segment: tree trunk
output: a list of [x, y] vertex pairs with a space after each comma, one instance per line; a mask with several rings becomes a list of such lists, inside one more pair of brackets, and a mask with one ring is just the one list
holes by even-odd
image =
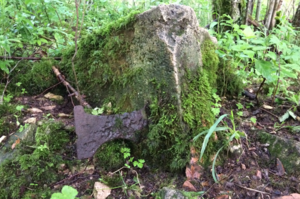
[[298, 6], [298, 7], [294, 16], [292, 23], [294, 27], [300, 27], [300, 2]]
[[262, 0], [258, 0], [257, 2], [256, 15], [255, 20], [258, 21], [259, 21], [260, 16], [261, 6]]
[[218, 17], [223, 15], [226, 14], [230, 16], [235, 21], [240, 18], [241, 14], [241, 12], [240, 8], [243, 7], [242, 2], [241, 0], [234, 0], [236, 1], [228, 0], [213, 0], [213, 13], [216, 13], [217, 15], [216, 17], [214, 14], [213, 19], [217, 19]]

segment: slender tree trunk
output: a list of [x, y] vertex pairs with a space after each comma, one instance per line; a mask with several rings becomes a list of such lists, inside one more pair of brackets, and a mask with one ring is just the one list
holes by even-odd
[[249, 17], [253, 16], [252, 15], [254, 2], [253, 0], [248, 0], [247, 2], [247, 6], [245, 20], [245, 25], [248, 25], [248, 21]]
[[292, 23], [294, 27], [300, 27], [300, 2], [298, 6], [298, 7], [294, 16], [293, 19]]
[[256, 15], [255, 20], [258, 21], [259, 21], [260, 16], [261, 6], [262, 0], [258, 0], [257, 3], [256, 11]]
[[268, 8], [265, 18], [265, 23], [264, 23], [266, 28], [269, 29], [270, 25], [272, 21], [272, 17], [274, 8], [275, 6], [276, 0], [271, 0], [268, 6]]

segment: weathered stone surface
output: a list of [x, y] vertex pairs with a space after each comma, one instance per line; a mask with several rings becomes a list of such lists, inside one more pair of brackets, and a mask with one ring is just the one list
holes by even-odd
[[216, 39], [210, 36], [207, 30], [199, 27], [195, 13], [190, 7], [181, 5], [172, 4], [170, 5], [161, 5], [143, 13], [137, 16], [137, 20], [134, 26], [134, 38], [130, 48], [130, 54], [129, 65], [133, 68], [143, 68], [142, 78], [136, 80], [135, 87], [137, 94], [136, 99], [132, 99], [134, 108], [140, 108], [147, 100], [151, 99], [153, 92], [151, 86], [151, 79], [155, 78], [159, 82], [165, 82], [168, 86], [167, 93], [171, 96], [176, 96], [178, 109], [182, 113], [181, 103], [182, 104], [181, 94], [182, 88], [185, 82], [183, 77], [188, 70], [196, 72], [203, 65], [202, 61], [201, 44], [206, 40], [216, 42]]
[[9, 149], [8, 151], [4, 150], [4, 148], [1, 148], [0, 151], [0, 166], [4, 161], [4, 160], [13, 158], [13, 157], [15, 150], [11, 150], [11, 143], [13, 143], [18, 139], [20, 139], [22, 143], [24, 141], [34, 142], [35, 138], [35, 134], [36, 128], [37, 128], [35, 124], [31, 124], [21, 132], [18, 132], [8, 138], [8, 140], [5, 145], [5, 148]]
[[127, 139], [131, 140], [136, 141], [138, 131], [142, 130], [147, 124], [147, 120], [142, 110], [129, 113], [125, 113], [121, 115], [96, 116], [94, 115], [86, 114], [82, 106], [74, 106], [75, 127], [76, 133], [78, 137], [76, 144], [77, 148], [77, 157], [80, 159], [92, 157], [98, 148], [104, 143], [111, 140], [118, 138]]

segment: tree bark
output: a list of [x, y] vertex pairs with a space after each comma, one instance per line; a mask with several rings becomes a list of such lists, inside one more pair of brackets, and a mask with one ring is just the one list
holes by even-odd
[[255, 20], [258, 21], [259, 21], [261, 8], [261, 4], [262, 0], [258, 0], [257, 3], [256, 11], [256, 15]]
[[300, 27], [300, 2], [298, 6], [298, 7], [294, 16], [292, 23], [294, 27]]

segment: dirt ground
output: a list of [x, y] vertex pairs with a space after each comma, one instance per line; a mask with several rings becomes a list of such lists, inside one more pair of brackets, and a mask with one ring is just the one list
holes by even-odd
[[[243, 111], [243, 116], [235, 118], [237, 129], [243, 131], [248, 135], [248, 139], [242, 138], [242, 154], [238, 158], [229, 156], [223, 165], [217, 167], [216, 169], [220, 183], [215, 183], [211, 175], [210, 167], [204, 170], [200, 178], [195, 180], [195, 184], [199, 184], [197, 191], [200, 193], [199, 198], [216, 198], [220, 199], [231, 198], [274, 198], [300, 192], [300, 176], [290, 176], [284, 172], [284, 167], [278, 159], [271, 160], [272, 164], [265, 165], [267, 159], [269, 163], [270, 155], [266, 143], [259, 143], [252, 135], [254, 130], [263, 130], [269, 133], [298, 141], [300, 141], [300, 133], [291, 133], [291, 131], [283, 126], [279, 127], [278, 117], [282, 116], [292, 105], [285, 101], [280, 105], [273, 105], [270, 98], [260, 102], [273, 108], [266, 109], [262, 106], [258, 106], [255, 100], [251, 100], [247, 97], [243, 96], [242, 98], [229, 100], [223, 99], [220, 116], [225, 113], [229, 114], [232, 109], [235, 113]], [[135, 170], [124, 169], [123, 174], [123, 179], [126, 186], [113, 189], [109, 198], [129, 198], [131, 195], [134, 198], [154, 198], [153, 194], [163, 187], [167, 179], [172, 182], [173, 188], [184, 190], [182, 186], [186, 178], [184, 168], [182, 173], [170, 173], [158, 171], [151, 171], [145, 163], [144, 168]], [[31, 108], [38, 108], [43, 112], [34, 114], [38, 121], [46, 116], [62, 122], [67, 126], [71, 127], [74, 126], [73, 113], [73, 102], [66, 96], [63, 103], [59, 104], [46, 98], [42, 96], [25, 96], [17, 98], [16, 101]], [[101, 178], [101, 176], [109, 174], [95, 169], [90, 172], [79, 173], [66, 176], [65, 180], [56, 183], [51, 186], [57, 188], [63, 185], [75, 185], [79, 192], [79, 196], [86, 195], [86, 190], [92, 190], [94, 185], [87, 183], [88, 180]], [[299, 126], [300, 122], [290, 118], [284, 122], [284, 126]], [[23, 119], [23, 121], [33, 116], [29, 111]], [[256, 123], [249, 122], [251, 117], [256, 117]], [[76, 152], [74, 147], [72, 147], [74, 157], [76, 157]], [[140, 185], [135, 181], [138, 175]], [[294, 113], [300, 117], [299, 110]], [[92, 198], [92, 196], [85, 196], [85, 198]], [[67, 114], [61, 117], [61, 113]], [[237, 105], [239, 102], [243, 107]], [[231, 121], [228, 121], [229, 126]]]

